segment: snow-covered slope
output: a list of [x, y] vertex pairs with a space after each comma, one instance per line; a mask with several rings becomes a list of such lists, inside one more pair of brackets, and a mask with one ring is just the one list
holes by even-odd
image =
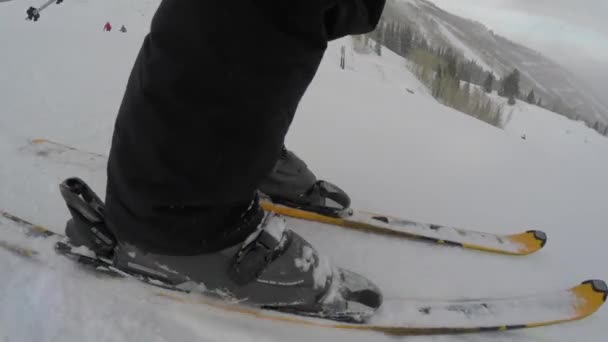
[[[373, 236], [290, 221], [291, 226], [339, 264], [367, 275], [382, 288], [386, 297], [478, 297], [526, 293], [548, 288], [563, 288], [588, 278], [608, 278], [603, 262], [608, 255], [605, 246], [608, 178], [608, 141], [587, 128], [522, 103], [517, 106], [505, 132], [436, 103], [407, 69], [404, 61], [386, 51], [382, 57], [351, 52], [349, 38], [332, 43], [318, 74], [302, 103], [286, 142], [322, 177], [338, 183], [352, 195], [355, 207], [384, 212], [413, 219], [503, 233], [530, 228], [542, 229], [550, 235], [547, 247], [539, 254], [524, 258], [495, 256]], [[157, 2], [140, 0], [75, 0], [47, 8], [38, 24], [24, 21], [24, 4], [17, 2], [0, 3], [0, 157], [0, 208], [61, 231], [68, 214], [60, 200], [57, 184], [65, 177], [79, 175], [102, 193], [105, 181], [103, 171], [47, 161], [22, 150], [28, 138], [45, 137], [101, 153], [107, 152], [114, 120], [128, 74]], [[52, 268], [23, 260], [0, 249], [0, 337], [6, 341], [395, 341], [382, 335], [296, 327], [255, 320], [202, 307], [166, 302], [136, 282], [115, 282], [91, 275], [60, 259], [50, 261]], [[476, 336], [411, 338], [407, 341], [573, 341], [603, 341], [608, 314], [605, 309], [587, 320], [562, 326], [513, 333]], [[125, 23], [130, 32], [102, 33], [101, 28], [108, 19], [115, 27]], [[347, 46], [347, 71], [338, 68], [340, 46]]]

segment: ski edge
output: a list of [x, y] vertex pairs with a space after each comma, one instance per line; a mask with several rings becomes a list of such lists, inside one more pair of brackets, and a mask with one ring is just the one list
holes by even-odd
[[357, 230], [362, 232], [429, 242], [441, 245], [445, 245], [480, 251], [507, 255], [522, 256], [532, 254], [538, 251], [544, 247], [547, 241], [547, 236], [544, 232], [536, 230], [532, 230], [516, 234], [500, 236], [503, 239], [512, 242], [521, 246], [518, 251], [496, 248], [477, 244], [461, 242], [405, 232], [378, 225], [352, 220], [345, 218], [332, 217], [299, 209], [288, 207], [265, 200], [260, 202], [264, 210], [274, 212], [278, 214], [300, 219], [323, 223], [350, 229]]

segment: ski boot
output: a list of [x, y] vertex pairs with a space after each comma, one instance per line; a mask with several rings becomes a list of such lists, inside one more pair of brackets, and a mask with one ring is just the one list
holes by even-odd
[[260, 191], [269, 198], [273, 203], [335, 217], [342, 217], [350, 215], [350, 198], [344, 191], [335, 185], [329, 182], [317, 179], [313, 173], [301, 159], [294, 153], [288, 150], [283, 146], [281, 155], [273, 170], [264, 180], [260, 186]]
[[333, 266], [299, 235], [287, 229], [285, 220], [279, 215], [262, 211], [256, 198], [248, 211], [243, 215], [242, 224], [256, 224], [256, 230], [243, 241], [220, 251], [195, 255], [182, 256], [154, 254], [123, 241], [117, 241], [104, 224], [103, 203], [81, 179], [71, 178], [61, 184], [61, 191], [72, 216], [66, 227], [66, 234], [69, 240], [62, 249], [85, 246], [95, 253], [98, 258], [108, 263], [111, 269], [153, 285], [185, 292], [199, 292], [224, 300], [266, 309], [307, 316], [357, 323], [365, 322], [381, 306], [382, 296], [378, 288], [367, 279], [355, 273]]

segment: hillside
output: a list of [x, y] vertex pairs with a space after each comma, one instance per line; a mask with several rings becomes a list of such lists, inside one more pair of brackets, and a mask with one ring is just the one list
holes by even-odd
[[608, 124], [608, 103], [590, 90], [588, 85], [565, 68], [533, 49], [509, 40], [493, 32], [480, 23], [454, 15], [443, 10], [426, 0], [389, 0], [384, 15], [388, 21], [397, 21], [414, 27], [432, 43], [437, 46], [449, 46], [461, 52], [464, 59], [476, 61], [481, 67], [502, 77], [511, 72], [516, 67], [522, 72], [522, 90], [525, 94], [531, 89], [544, 100], [545, 104], [564, 106], [574, 109], [577, 115], [591, 123], [598, 121]]

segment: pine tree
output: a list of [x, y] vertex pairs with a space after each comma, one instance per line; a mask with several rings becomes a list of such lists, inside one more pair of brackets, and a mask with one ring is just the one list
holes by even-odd
[[481, 101], [482, 93], [480, 89], [478, 88], [474, 88], [471, 93], [469, 101], [469, 108], [468, 113], [472, 116], [477, 118], [478, 116], [478, 106]]
[[495, 117], [494, 126], [501, 128], [503, 128], [502, 115], [502, 110], [500, 106], [497, 106], [497, 111], [496, 109]]
[[504, 89], [504, 84], [506, 80], [506, 77], [503, 77], [500, 81], [500, 85], [497, 92], [499, 96], [503, 97], [505, 96]]
[[443, 75], [442, 68], [440, 64], [438, 64], [435, 73], [435, 78], [433, 82], [432, 90], [432, 94], [436, 99], [440, 98], [441, 94], [442, 83]]
[[543, 104], [541, 98], [539, 97], [537, 102], [537, 106], [542, 107], [543, 107]]
[[514, 96], [520, 96], [520, 84], [519, 86], [520, 80], [520, 73], [518, 69], [516, 69], [513, 71], [512, 82], [512, 91]]
[[490, 72], [486, 78], [486, 79], [484, 82], [484, 83], [483, 87], [486, 93], [491, 93], [493, 89], [493, 84], [495, 80], [494, 76], [492, 72]]
[[456, 79], [458, 67], [458, 61], [456, 55], [449, 49], [446, 54], [447, 64], [447, 72], [448, 76], [454, 79]]
[[409, 26], [408, 25], [402, 38], [402, 52], [403, 56], [409, 55], [410, 51], [412, 50], [413, 32]]
[[471, 86], [469, 82], [465, 82], [465, 83], [462, 90], [462, 94], [463, 100], [462, 107], [464, 111], [468, 110], [471, 96]]
[[502, 96], [509, 97], [509, 103], [513, 102], [514, 105], [515, 98], [520, 96], [519, 82], [520, 80], [520, 74], [518, 69], [514, 69], [514, 71], [503, 79], [501, 90]]
[[526, 99], [526, 101], [530, 104], [535, 104], [536, 102], [534, 91], [533, 88], [529, 93]]
[[483, 113], [486, 118], [485, 122], [491, 122], [492, 110], [492, 104], [490, 99], [489, 98], [486, 102], [485, 106], [483, 108], [484, 113]]
[[516, 100], [514, 95], [510, 95], [508, 100], [508, 104], [511, 105], [511, 106], [516, 104]]

